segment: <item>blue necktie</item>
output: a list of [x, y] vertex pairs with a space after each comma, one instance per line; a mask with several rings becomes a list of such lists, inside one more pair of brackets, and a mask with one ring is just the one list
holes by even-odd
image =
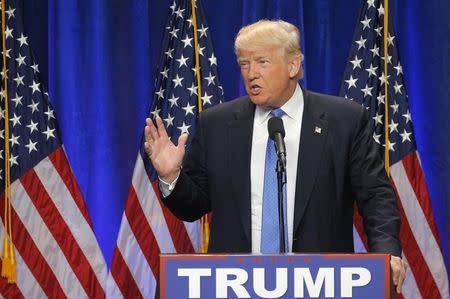
[[[273, 140], [269, 138], [268, 139], [266, 151], [263, 192], [262, 213], [261, 240], [261, 245], [260, 249], [262, 253], [280, 253], [279, 223], [278, 210], [278, 194], [276, 166], [277, 164], [277, 156]], [[283, 189], [284, 208], [285, 230], [285, 240], [287, 245], [286, 208], [286, 187], [284, 184]], [[278, 108], [271, 111], [271, 116], [280, 117], [285, 114], [282, 109]]]

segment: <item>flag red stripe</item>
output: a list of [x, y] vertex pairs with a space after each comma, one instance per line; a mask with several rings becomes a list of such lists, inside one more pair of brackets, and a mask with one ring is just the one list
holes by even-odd
[[86, 293], [91, 298], [104, 298], [104, 291], [96, 275], [83, 252], [74, 238], [70, 229], [59, 212], [54, 203], [43, 186], [35, 171], [32, 169], [20, 178], [21, 183], [28, 194], [38, 212], [52, 235], [61, 249], [74, 273], [80, 282]]
[[68, 161], [65, 153], [63, 147], [59, 147], [48, 156], [51, 161], [59, 175], [64, 182], [74, 201], [78, 207], [86, 221], [92, 229], [93, 225], [89, 216], [88, 211], [78, 184], [69, 166], [70, 165]]
[[431, 201], [427, 190], [425, 178], [420, 164], [416, 152], [414, 152], [409, 154], [404, 158], [402, 160], [404, 168], [411, 186], [426, 218], [431, 231], [435, 238], [438, 244], [440, 249], [441, 249], [440, 239], [436, 225], [434, 219], [433, 210], [431, 205]]
[[[401, 201], [397, 200], [401, 218], [400, 236], [402, 243], [403, 253], [408, 261], [410, 270], [413, 274], [415, 278], [417, 286], [423, 298], [441, 298], [440, 294], [431, 272], [412, 232]], [[396, 197], [399, 198], [395, 182], [393, 182], [394, 191], [396, 192]]]
[[156, 239], [139, 202], [133, 185], [130, 190], [127, 202], [127, 205], [125, 209], [125, 213], [131, 229], [139, 245], [141, 250], [147, 261], [152, 271], [155, 278], [157, 278], [159, 273], [159, 257], [160, 249]]
[[[0, 280], [0, 293], [5, 299], [7, 298], [11, 298], [18, 299], [25, 298], [18, 287], [17, 284], [9, 284], [6, 279], [1, 277]], [[0, 270], [2, 266], [2, 261], [0, 258]]]
[[134, 278], [122, 256], [120, 251], [116, 246], [114, 253], [112, 261], [111, 275], [113, 276], [116, 283], [120, 291], [124, 298], [143, 298], [138, 287]]
[[[26, 229], [24, 225], [13, 208], [11, 215], [13, 230], [13, 241], [16, 248], [19, 252], [30, 271], [38, 282], [48, 298], [67, 298], [59, 283], [55, 275], [45, 259], [44, 258]], [[4, 205], [0, 203], [0, 215], [4, 222]], [[1, 198], [1, 202], [4, 203], [4, 193]]]
[[194, 253], [195, 251], [193, 247], [191, 239], [190, 239], [185, 226], [184, 223], [173, 215], [168, 208], [165, 207], [161, 200], [161, 196], [158, 187], [158, 183], [155, 181], [152, 182], [153, 189], [156, 195], [160, 204], [172, 239], [177, 253]]

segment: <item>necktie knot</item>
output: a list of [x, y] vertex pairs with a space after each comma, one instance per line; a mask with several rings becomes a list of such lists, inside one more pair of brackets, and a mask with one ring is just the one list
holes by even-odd
[[286, 113], [280, 108], [275, 108], [277, 109], [273, 109], [270, 113], [272, 116], [277, 117], [281, 117]]

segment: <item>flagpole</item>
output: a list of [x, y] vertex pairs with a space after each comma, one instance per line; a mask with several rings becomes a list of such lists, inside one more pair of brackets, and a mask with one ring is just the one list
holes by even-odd
[[[200, 69], [199, 49], [198, 36], [197, 26], [196, 7], [196, 3], [195, 5], [196, 0], [191, 0], [192, 16], [193, 31], [194, 43], [195, 67], [195, 72], [197, 83], [198, 91], [197, 95], [198, 105], [198, 112], [200, 113], [203, 109], [201, 98], [202, 91], [202, 87]], [[209, 227], [208, 216], [204, 215], [200, 220], [202, 233], [201, 248], [201, 253], [206, 253], [208, 248], [209, 238]]]
[[5, 148], [5, 185], [4, 218], [4, 230], [3, 251], [1, 275], [2, 277], [7, 278], [8, 283], [16, 283], [16, 272], [14, 251], [14, 247], [12, 239], [11, 206], [11, 194], [10, 163], [9, 129], [9, 105], [7, 76], [6, 59], [7, 50], [6, 43], [6, 16], [5, 18], [6, 8], [5, 0], [2, 0], [2, 44], [3, 56], [2, 54], [3, 63], [2, 68], [3, 74], [5, 106], [4, 112], [5, 130], [4, 134]]
[[202, 88], [200, 70], [200, 64], [199, 55], [198, 42], [197, 23], [196, 10], [196, 6], [195, 4], [196, 0], [191, 0], [192, 13], [192, 17], [194, 44], [195, 66], [195, 73], [197, 82], [198, 92], [197, 96], [198, 102], [198, 110], [199, 114], [202, 111], [203, 107], [202, 108], [201, 94]]
[[385, 112], [384, 130], [385, 134], [385, 147], [384, 151], [385, 169], [388, 176], [390, 176], [390, 160], [389, 153], [390, 149], [389, 140], [389, 96], [388, 77], [389, 79], [388, 72], [388, 49], [389, 43], [388, 45], [389, 23], [389, 0], [384, 0], [384, 32], [383, 36], [384, 54], [384, 78], [385, 82], [384, 86], [385, 98], [385, 104], [384, 108]]

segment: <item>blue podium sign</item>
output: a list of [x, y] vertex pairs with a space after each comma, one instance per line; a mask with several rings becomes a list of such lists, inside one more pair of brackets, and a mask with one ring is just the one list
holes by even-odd
[[160, 292], [161, 298], [170, 299], [211, 298], [377, 298], [389, 298], [390, 280], [389, 255], [381, 254], [289, 254], [287, 255], [161, 255]]

